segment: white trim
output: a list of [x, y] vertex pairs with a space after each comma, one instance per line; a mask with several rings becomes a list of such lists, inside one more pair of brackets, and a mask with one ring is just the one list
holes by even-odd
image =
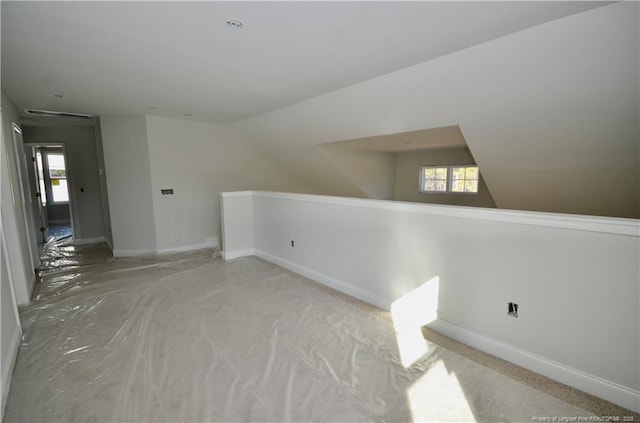
[[73, 244], [78, 245], [94, 244], [106, 242], [106, 240], [105, 236], [101, 236], [99, 237], [85, 238], [81, 239], [77, 239], [73, 240]]
[[205, 242], [183, 246], [160, 249], [156, 250], [156, 254], [165, 254], [185, 252], [191, 251], [218, 247], [219, 243], [218, 237], [214, 237], [212, 238], [208, 238]]
[[1, 403], [0, 416], [4, 416], [6, 406], [12, 378], [19, 350], [21, 335], [21, 329], [18, 321], [12, 336], [8, 352], [8, 357], [7, 355], [6, 360], [2, 365], [2, 370]]
[[358, 299], [386, 310], [390, 310], [392, 301], [388, 299], [373, 294], [345, 281], [340, 280], [313, 270], [276, 256], [267, 253], [261, 250], [255, 249], [255, 255], [265, 260], [278, 265], [312, 280]]
[[204, 249], [215, 248], [219, 246], [219, 241], [218, 237], [207, 238], [205, 242], [183, 246], [152, 250], [130, 249], [112, 249], [114, 257], [124, 257], [147, 256], [176, 253], [192, 251]]
[[327, 204], [344, 205], [376, 209], [381, 209], [442, 216], [521, 224], [615, 234], [640, 237], [640, 220], [636, 219], [579, 215], [484, 208], [476, 207], [400, 202], [392, 201], [329, 196], [256, 191], [246, 191], [244, 192], [222, 193], [222, 197], [250, 196]]
[[473, 332], [443, 320], [438, 319], [426, 325], [432, 329], [465, 344], [515, 364], [559, 382], [568, 385], [636, 412], [640, 412], [640, 392], [582, 371], [578, 370], [499, 341]]
[[251, 196], [256, 192], [252, 191], [239, 191], [235, 192], [221, 192], [220, 195], [223, 198], [240, 197]]
[[244, 250], [240, 250], [228, 252], [226, 251], [222, 251], [222, 257], [225, 261], [234, 259], [244, 257], [255, 255], [255, 250], [253, 249], [246, 249]]
[[114, 257], [124, 257], [145, 256], [156, 255], [156, 251], [154, 250], [131, 249], [113, 249], [112, 251]]

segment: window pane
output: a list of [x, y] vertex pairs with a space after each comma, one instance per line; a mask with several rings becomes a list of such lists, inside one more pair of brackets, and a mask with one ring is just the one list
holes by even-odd
[[447, 178], [447, 173], [448, 169], [446, 168], [437, 168], [436, 171], [436, 175], [437, 179], [442, 179], [446, 180]]
[[478, 167], [468, 167], [466, 170], [466, 179], [478, 179], [479, 175]]
[[464, 180], [453, 180], [452, 182], [452, 186], [451, 191], [454, 192], [464, 192]]
[[456, 180], [457, 179], [465, 179], [465, 168], [461, 167], [456, 167], [452, 168], [452, 179]]
[[425, 178], [430, 179], [434, 179], [436, 175], [436, 169], [434, 168], [425, 168], [424, 171]]
[[436, 182], [435, 180], [436, 186], [435, 192], [436, 191], [441, 192], [445, 192], [446, 190], [446, 184], [447, 184], [446, 180], [437, 180]]
[[67, 185], [67, 179], [52, 179], [51, 184], [53, 200], [55, 202], [68, 202], [69, 200]]
[[436, 183], [435, 180], [426, 180], [424, 184], [424, 191], [435, 191], [436, 187]]
[[48, 155], [47, 153], [47, 158], [50, 170], [51, 169], [60, 169], [64, 170], [65, 168], [64, 158], [63, 154], [59, 154], [49, 153]]
[[465, 187], [464, 191], [467, 192], [477, 192], [478, 190], [478, 181], [476, 180], [466, 180], [465, 183]]

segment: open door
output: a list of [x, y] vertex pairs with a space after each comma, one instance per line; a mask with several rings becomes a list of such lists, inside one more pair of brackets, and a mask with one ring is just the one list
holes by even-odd
[[47, 242], [50, 236], [48, 227], [47, 202], [46, 188], [43, 155], [39, 147], [32, 147], [32, 163], [34, 163], [35, 184], [35, 195], [37, 199], [37, 213], [38, 219], [36, 223], [41, 234], [39, 242], [43, 244]]

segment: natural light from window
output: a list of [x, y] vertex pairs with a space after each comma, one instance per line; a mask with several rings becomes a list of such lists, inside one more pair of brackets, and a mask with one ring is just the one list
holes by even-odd
[[[439, 359], [429, 364], [423, 375], [407, 388], [406, 395], [412, 422], [437, 421], [476, 421], [473, 411], [457, 376], [452, 370], [446, 360]], [[409, 368], [428, 354], [438, 354], [438, 347], [426, 341], [421, 328], [438, 318], [438, 302], [440, 287], [440, 276], [436, 276], [392, 303], [391, 310], [401, 362], [405, 368]]]
[[439, 288], [439, 276], [436, 276], [392, 303], [391, 310], [401, 362], [404, 367], [408, 368], [428, 352], [428, 345], [422, 334], [421, 327], [437, 319], [437, 315]]
[[52, 198], [54, 203], [68, 202], [69, 198], [66, 174], [66, 168], [63, 154], [49, 153], [47, 155], [47, 159], [51, 184], [51, 188]]
[[424, 193], [454, 193], [473, 194], [478, 192], [479, 182], [479, 170], [477, 166], [463, 165], [465, 166], [425, 166], [421, 168], [420, 179], [420, 191]]

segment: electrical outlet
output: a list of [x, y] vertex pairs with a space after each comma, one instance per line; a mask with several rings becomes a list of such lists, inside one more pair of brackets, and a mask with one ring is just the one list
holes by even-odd
[[291, 247], [294, 247], [295, 245], [294, 240], [291, 240]]
[[172, 195], [174, 194], [174, 190], [172, 189], [161, 189], [161, 194], [164, 195]]
[[514, 317], [518, 318], [518, 311], [519, 307], [517, 303], [509, 302], [508, 303], [508, 315]]

